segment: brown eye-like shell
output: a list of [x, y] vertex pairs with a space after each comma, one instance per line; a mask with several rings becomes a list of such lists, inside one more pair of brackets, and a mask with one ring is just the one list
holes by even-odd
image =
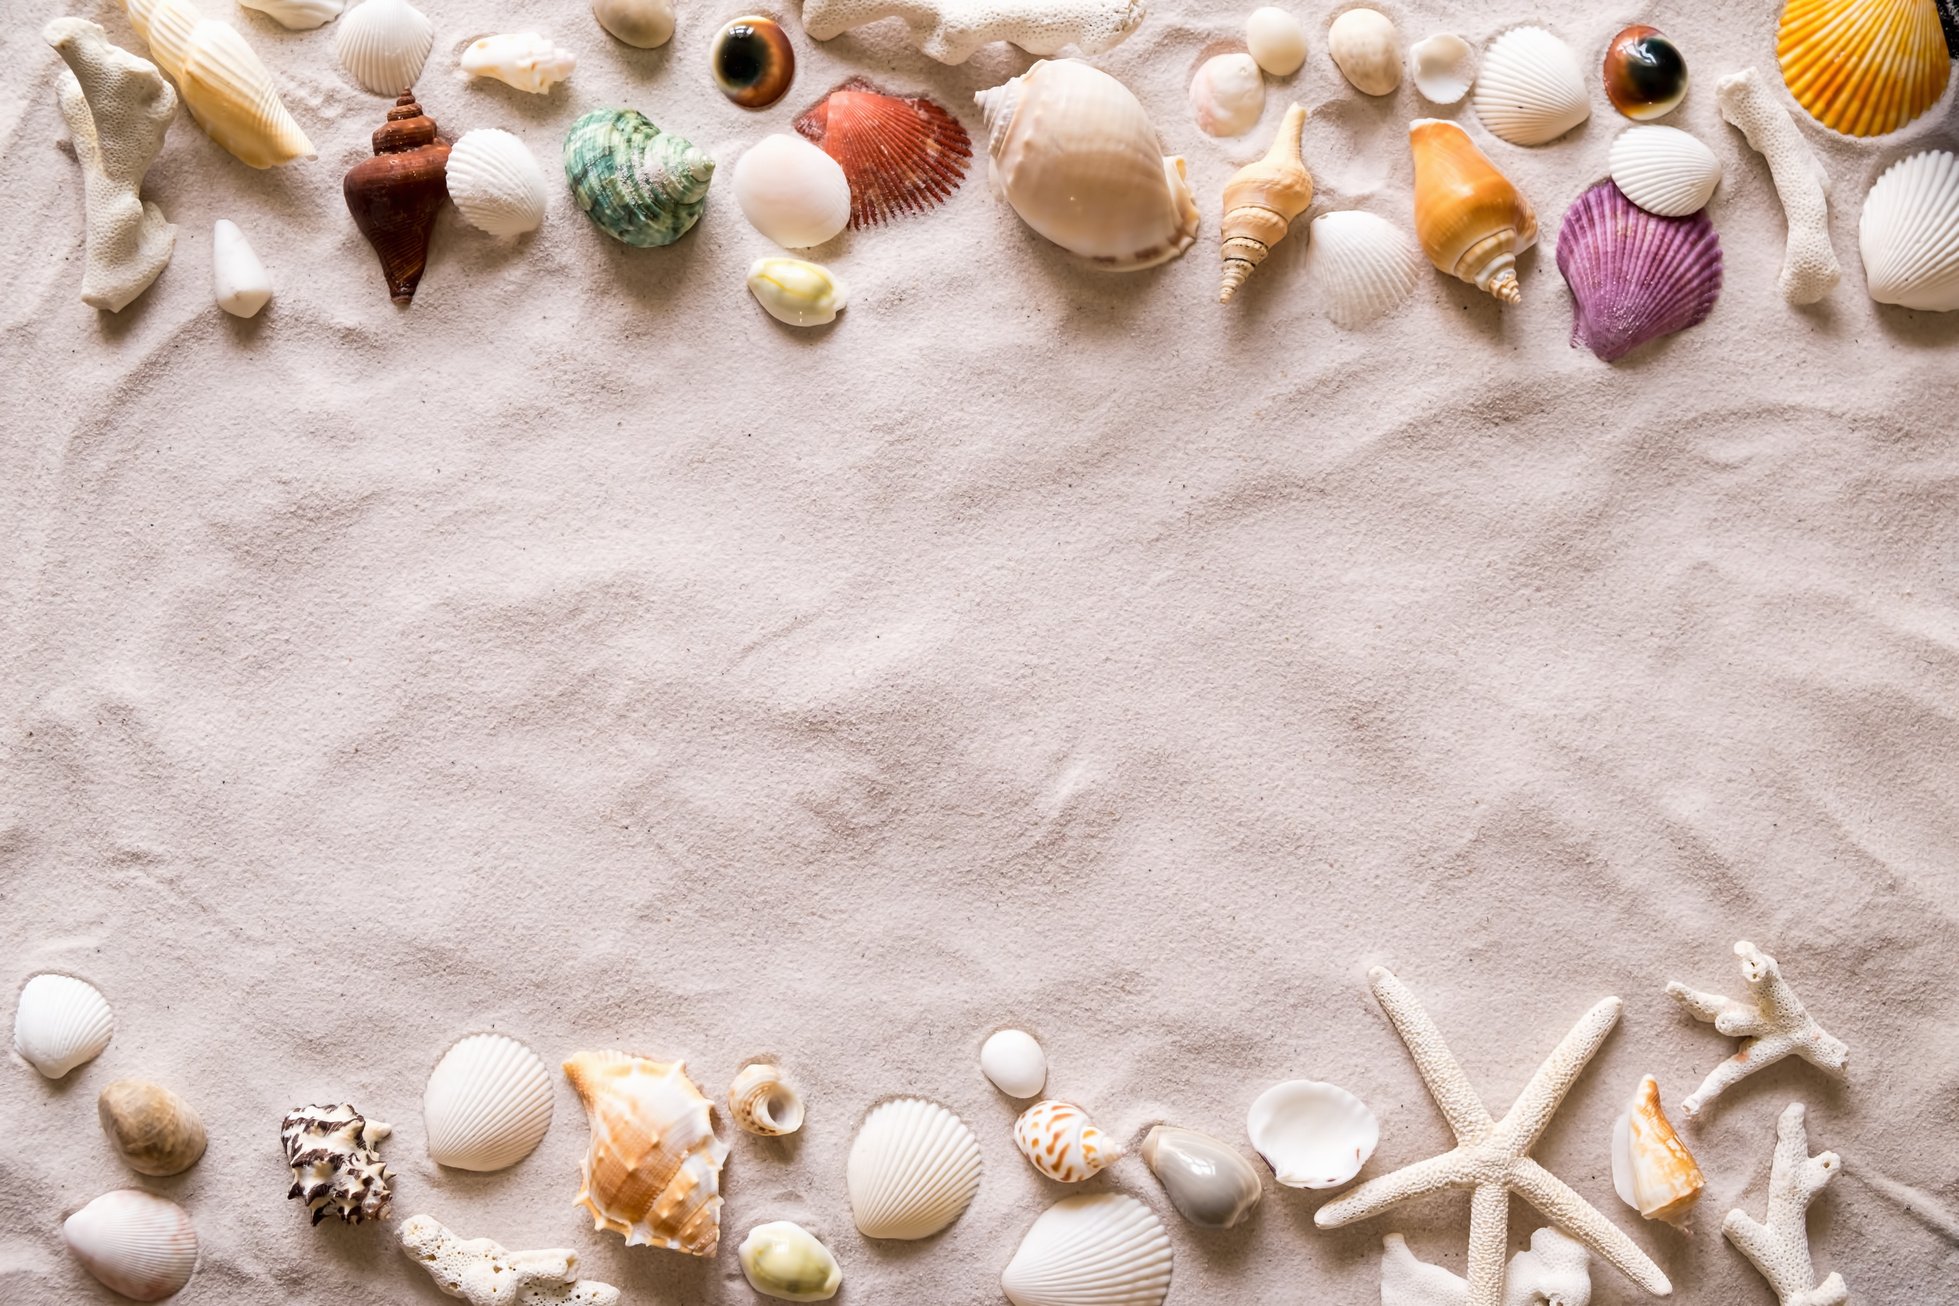
[[1686, 94], [1689, 79], [1686, 61], [1677, 46], [1658, 30], [1649, 26], [1631, 26], [1621, 31], [1608, 46], [1603, 65], [1603, 84], [1614, 106], [1627, 117], [1637, 120], [1658, 119], [1677, 107]]
[[712, 46], [711, 59], [715, 83], [732, 102], [756, 110], [772, 105], [788, 91], [795, 73], [795, 52], [786, 32], [774, 20], [759, 16], [743, 16], [730, 21], [718, 33]]

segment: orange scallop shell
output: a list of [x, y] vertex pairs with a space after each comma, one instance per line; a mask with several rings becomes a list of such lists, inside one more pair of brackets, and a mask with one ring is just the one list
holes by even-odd
[[861, 78], [851, 78], [796, 119], [794, 128], [840, 163], [851, 191], [851, 229], [877, 225], [906, 212], [922, 212], [946, 201], [963, 180], [971, 155], [971, 137], [951, 113], [928, 98], [889, 95]]
[[1952, 68], [1935, 0], [1787, 0], [1778, 28], [1777, 51], [1784, 79], [1794, 99], [1822, 125], [1849, 136], [1868, 137], [1895, 131], [1924, 113], [1943, 95]]

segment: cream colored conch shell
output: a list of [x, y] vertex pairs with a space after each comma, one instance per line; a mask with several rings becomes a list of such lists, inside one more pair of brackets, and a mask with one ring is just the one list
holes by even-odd
[[241, 6], [267, 15], [290, 30], [309, 30], [321, 26], [335, 18], [345, 7], [344, 0], [237, 0]]
[[1121, 1145], [1093, 1122], [1079, 1106], [1055, 1100], [1045, 1100], [1030, 1107], [1015, 1121], [1014, 1140], [1025, 1157], [1042, 1173], [1060, 1182], [1077, 1183], [1094, 1175], [1124, 1155]]
[[183, 1288], [197, 1269], [200, 1241], [185, 1210], [163, 1197], [140, 1190], [124, 1189], [102, 1194], [65, 1220], [63, 1236], [73, 1254], [95, 1278], [124, 1297], [143, 1302], [161, 1301]]
[[627, 1245], [652, 1245], [712, 1259], [719, 1238], [720, 1172], [730, 1149], [713, 1132], [711, 1105], [687, 1075], [682, 1062], [659, 1062], [614, 1051], [579, 1052], [563, 1063], [564, 1072], [586, 1108], [592, 1141], [582, 1167], [582, 1187], [574, 1201], [593, 1215], [595, 1228], [623, 1234]]
[[1788, 232], [1785, 259], [1777, 284], [1788, 303], [1800, 305], [1818, 301], [1839, 282], [1841, 271], [1828, 232], [1826, 173], [1781, 102], [1752, 67], [1721, 79], [1717, 85], [1717, 101], [1722, 118], [1742, 131], [1750, 146], [1763, 155], [1786, 216]]
[[1650, 1075], [1643, 1077], [1631, 1102], [1614, 1124], [1611, 1159], [1614, 1188], [1621, 1199], [1647, 1219], [1661, 1220], [1682, 1227], [1705, 1182], [1697, 1163], [1664, 1114], [1656, 1078]]
[[1001, 1286], [1012, 1306], [1160, 1306], [1170, 1291], [1174, 1255], [1168, 1234], [1155, 1214], [1136, 1198], [1115, 1191], [1067, 1197], [1049, 1208], [1030, 1227], [1001, 1277]]
[[1219, 302], [1228, 304], [1241, 284], [1287, 234], [1293, 221], [1307, 210], [1313, 195], [1313, 181], [1301, 155], [1301, 139], [1308, 112], [1301, 104], [1290, 105], [1275, 140], [1264, 157], [1237, 172], [1224, 187], [1221, 228], [1223, 271]]
[[1161, 1183], [1175, 1208], [1192, 1224], [1202, 1228], [1221, 1229], [1233, 1227], [1248, 1217], [1262, 1199], [1262, 1183], [1256, 1170], [1230, 1146], [1199, 1131], [1159, 1124], [1147, 1135], [1141, 1149], [1142, 1158]]
[[1590, 116], [1590, 99], [1577, 57], [1563, 41], [1541, 27], [1525, 26], [1506, 31], [1484, 53], [1472, 98], [1478, 117], [1491, 132], [1513, 144], [1528, 146], [1547, 143], [1579, 125]]
[[737, 1074], [729, 1090], [730, 1113], [736, 1124], [746, 1132], [760, 1136], [782, 1136], [792, 1134], [802, 1127], [805, 1111], [801, 1096], [779, 1067], [771, 1063], [759, 1062], [747, 1066]]
[[931, 1236], [955, 1222], [971, 1202], [980, 1184], [982, 1165], [978, 1140], [960, 1118], [940, 1105], [914, 1097], [886, 1101], [873, 1109], [856, 1135], [848, 1157], [846, 1178], [849, 1204], [859, 1231], [870, 1238], [912, 1240]]
[[133, 27], [148, 44], [155, 62], [170, 76], [192, 117], [208, 135], [246, 165], [260, 169], [316, 156], [313, 145], [285, 108], [270, 73], [242, 36], [227, 24], [206, 18], [189, 0], [123, 0]]
[[826, 41], [852, 29], [890, 17], [902, 18], [915, 44], [926, 55], [942, 63], [961, 64], [981, 47], [993, 41], [1005, 40], [1032, 54], [1051, 57], [1071, 45], [1085, 54], [1101, 53], [1118, 45], [1141, 24], [1147, 12], [1146, 0], [804, 0], [802, 14], [804, 29], [816, 41]]
[[577, 1253], [567, 1248], [511, 1252], [489, 1238], [463, 1240], [429, 1215], [422, 1214], [405, 1221], [397, 1234], [404, 1254], [426, 1271], [445, 1294], [477, 1306], [617, 1306], [621, 1291], [609, 1284], [577, 1278]]
[[113, 1012], [100, 991], [82, 979], [55, 973], [34, 975], [23, 987], [18, 1001], [14, 1030], [14, 1049], [43, 1076], [57, 1080], [99, 1055], [110, 1043], [115, 1027]]
[[1417, 237], [1429, 259], [1440, 270], [1485, 291], [1501, 301], [1514, 304], [1522, 299], [1515, 270], [1516, 256], [1536, 242], [1538, 231], [1534, 210], [1515, 185], [1480, 152], [1460, 126], [1443, 120], [1421, 119], [1411, 124], [1410, 136], [1415, 165], [1415, 225]]
[[1414, 293], [1425, 260], [1410, 236], [1390, 221], [1367, 212], [1345, 210], [1321, 214], [1311, 222], [1305, 253], [1305, 274], [1309, 296], [1336, 325], [1350, 329], [1366, 325], [1400, 306]]
[[1900, 160], [1886, 169], [1867, 195], [1860, 219], [1859, 242], [1870, 296], [1875, 301], [1923, 311], [1959, 311], [1959, 155], [1945, 150], [1926, 150]]
[[459, 62], [462, 71], [476, 77], [490, 78], [527, 93], [544, 94], [574, 73], [577, 57], [535, 31], [491, 35], [477, 39], [464, 49]]
[[342, 17], [334, 35], [335, 54], [341, 66], [360, 86], [374, 94], [392, 97], [412, 88], [421, 75], [433, 45], [434, 28], [427, 16], [404, 0], [362, 0]]
[[976, 96], [986, 124], [993, 182], [1024, 221], [1044, 238], [1105, 268], [1124, 271], [1150, 267], [1181, 255], [1195, 239], [1199, 219], [1182, 158], [1162, 155], [1160, 141], [1139, 100], [1116, 79], [1077, 60], [1040, 61], [1022, 75]]

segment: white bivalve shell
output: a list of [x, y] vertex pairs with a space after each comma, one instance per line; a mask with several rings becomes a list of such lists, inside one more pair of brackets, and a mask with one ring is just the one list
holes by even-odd
[[538, 228], [548, 212], [550, 188], [541, 165], [518, 137], [503, 129], [481, 128], [464, 133], [452, 146], [446, 172], [448, 194], [463, 218], [472, 225], [494, 236], [515, 236]]
[[1494, 41], [1483, 57], [1473, 101], [1478, 117], [1492, 133], [1513, 144], [1528, 146], [1544, 144], [1575, 128], [1590, 116], [1591, 104], [1577, 57], [1563, 41], [1542, 28], [1527, 26], [1506, 31]]
[[961, 1118], [935, 1103], [912, 1097], [883, 1102], [869, 1114], [854, 1140], [847, 1161], [847, 1191], [854, 1220], [865, 1237], [906, 1240], [926, 1238], [952, 1224], [966, 1210], [979, 1186], [982, 1164], [979, 1143]]
[[66, 1219], [62, 1234], [72, 1254], [99, 1281], [121, 1295], [142, 1302], [160, 1301], [183, 1289], [196, 1269], [199, 1252], [198, 1237], [189, 1217], [176, 1203], [146, 1191], [127, 1189], [104, 1193]]
[[59, 1079], [99, 1055], [108, 1045], [114, 1033], [114, 1015], [102, 993], [85, 981], [66, 975], [46, 973], [33, 976], [22, 989], [18, 1002], [14, 1032], [14, 1049], [47, 1079]]
[[1307, 54], [1307, 39], [1303, 25], [1292, 13], [1277, 7], [1267, 6], [1255, 9], [1247, 19], [1246, 38], [1250, 54], [1264, 72], [1275, 77], [1290, 77], [1302, 66]]
[[1018, 1029], [1002, 1029], [990, 1035], [983, 1044], [980, 1055], [982, 1073], [1000, 1091], [1010, 1097], [1024, 1099], [1037, 1097], [1045, 1086], [1048, 1070], [1045, 1055], [1040, 1045], [1030, 1034]]
[[796, 1132], [803, 1125], [805, 1110], [800, 1094], [777, 1065], [759, 1061], [744, 1068], [736, 1076], [729, 1090], [730, 1113], [738, 1127], [751, 1134], [768, 1137], [789, 1135]]
[[1959, 311], [1959, 154], [1931, 149], [1899, 160], [1882, 173], [1866, 198], [1860, 221], [1859, 241], [1870, 297], [1877, 302], [1926, 311]]
[[1240, 136], [1256, 125], [1263, 111], [1265, 96], [1264, 80], [1259, 66], [1250, 54], [1239, 52], [1217, 55], [1200, 66], [1190, 86], [1189, 100], [1198, 125], [1208, 134], [1218, 136]]
[[342, 68], [362, 87], [372, 93], [392, 98], [413, 87], [422, 72], [435, 40], [432, 21], [404, 0], [362, 0], [341, 18], [334, 36], [335, 54]]
[[550, 1127], [553, 1111], [553, 1086], [548, 1069], [538, 1054], [521, 1042], [501, 1034], [487, 1033], [468, 1036], [451, 1047], [431, 1073], [424, 1094], [424, 1115], [429, 1155], [440, 1165], [477, 1172], [498, 1171], [519, 1162], [537, 1147]]
[[1278, 1182], [1289, 1187], [1320, 1189], [1337, 1187], [1354, 1178], [1380, 1141], [1378, 1121], [1363, 1101], [1345, 1089], [1321, 1081], [1297, 1080], [1280, 1083], [1262, 1093], [1249, 1110], [1247, 1128], [1254, 1147], [1273, 1169]]
[[1722, 177], [1722, 164], [1703, 142], [1684, 131], [1668, 126], [1643, 125], [1629, 127], [1614, 141], [1609, 154], [1609, 177], [1627, 199], [1643, 210], [1659, 216], [1685, 217], [1707, 206]]
[[1085, 1181], [1124, 1155], [1121, 1145], [1092, 1121], [1081, 1107], [1055, 1100], [1046, 1100], [1029, 1107], [1016, 1121], [1014, 1132], [1015, 1143], [1033, 1166], [1047, 1176], [1065, 1184]]
[[1065, 1198], [1045, 1211], [1029, 1229], [1001, 1277], [1001, 1287], [1014, 1306], [1159, 1306], [1169, 1293], [1174, 1258], [1170, 1239], [1159, 1218], [1138, 1199], [1121, 1193], [1105, 1192]]
[[850, 186], [841, 165], [825, 151], [799, 135], [777, 133], [765, 137], [741, 155], [734, 168], [733, 185], [736, 201], [751, 225], [769, 239], [787, 248], [807, 248], [825, 243], [842, 232], [850, 219]]
[[323, 25], [341, 13], [344, 7], [344, 0], [238, 0], [240, 6], [266, 14], [285, 27], [292, 30], [309, 30]]
[[1409, 75], [1422, 97], [1435, 104], [1450, 105], [1460, 102], [1468, 93], [1475, 80], [1476, 57], [1473, 47], [1461, 37], [1445, 33], [1428, 37], [1411, 45], [1408, 56]]
[[1349, 83], [1366, 95], [1387, 96], [1398, 88], [1402, 74], [1402, 58], [1398, 30], [1386, 15], [1370, 8], [1355, 8], [1340, 14], [1329, 28], [1327, 42], [1329, 55]]
[[535, 31], [491, 35], [477, 39], [465, 48], [460, 58], [460, 68], [471, 76], [491, 78], [526, 93], [543, 94], [572, 74], [577, 64], [576, 56]]
[[1363, 326], [1389, 313], [1411, 297], [1427, 263], [1411, 236], [1389, 220], [1367, 212], [1349, 210], [1324, 213], [1311, 222], [1304, 256], [1309, 298], [1337, 325], [1349, 329]]

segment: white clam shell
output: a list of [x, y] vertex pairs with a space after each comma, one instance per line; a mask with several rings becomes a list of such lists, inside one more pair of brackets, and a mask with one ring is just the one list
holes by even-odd
[[1928, 150], [1903, 158], [1886, 169], [1867, 195], [1860, 218], [1859, 243], [1870, 297], [1877, 302], [1928, 311], [1959, 311], [1959, 155], [1945, 150]]
[[1155, 1213], [1134, 1197], [1113, 1191], [1065, 1198], [1048, 1209], [1030, 1227], [1001, 1277], [1001, 1287], [1014, 1306], [1160, 1306], [1170, 1289], [1174, 1257], [1169, 1236]]
[[577, 64], [576, 56], [535, 31], [491, 35], [477, 39], [466, 46], [459, 60], [460, 69], [471, 76], [491, 78], [526, 93], [543, 94], [572, 74]]
[[925, 1238], [949, 1226], [964, 1212], [978, 1189], [982, 1165], [978, 1141], [962, 1120], [942, 1106], [922, 1099], [906, 1098], [884, 1102], [871, 1111], [853, 1142], [847, 1164], [847, 1188], [853, 1219], [866, 1237], [904, 1240]]
[[240, 318], [252, 318], [269, 301], [273, 288], [268, 274], [243, 232], [235, 223], [225, 219], [217, 219], [213, 231], [213, 285], [215, 302], [225, 312]]
[[431, 1074], [424, 1093], [423, 1108], [429, 1154], [439, 1165], [479, 1172], [499, 1171], [522, 1160], [536, 1148], [550, 1127], [553, 1110], [553, 1085], [548, 1069], [537, 1053], [517, 1040], [501, 1034], [489, 1033], [466, 1036], [446, 1052]]
[[341, 66], [360, 86], [375, 94], [394, 97], [411, 88], [421, 75], [433, 45], [434, 31], [431, 20], [404, 0], [363, 0], [342, 16], [334, 36], [335, 54]]
[[1048, 1072], [1047, 1062], [1041, 1046], [1030, 1034], [1018, 1029], [1002, 1029], [989, 1036], [981, 1047], [980, 1060], [982, 1072], [997, 1089], [1009, 1097], [1027, 1099], [1038, 1096], [1045, 1086]]
[[1498, 37], [1484, 54], [1472, 101], [1479, 118], [1491, 132], [1512, 144], [1527, 146], [1548, 143], [1574, 128], [1591, 116], [1590, 100], [1577, 57], [1562, 40], [1540, 27], [1527, 26], [1512, 29]]
[[1082, 1107], [1056, 1100], [1044, 1100], [1026, 1109], [1016, 1121], [1013, 1137], [1020, 1151], [1038, 1171], [1064, 1184], [1085, 1181], [1124, 1155], [1121, 1144], [1095, 1124]]
[[309, 30], [323, 25], [341, 13], [345, 6], [343, 0], [238, 0], [240, 6], [266, 14], [290, 30]]
[[463, 218], [475, 227], [496, 236], [515, 236], [538, 228], [548, 212], [550, 188], [541, 165], [518, 137], [503, 129], [486, 128], [467, 131], [452, 147], [446, 171], [449, 196]]
[[1376, 96], [1388, 95], [1398, 88], [1403, 73], [1399, 34], [1392, 21], [1377, 10], [1357, 7], [1340, 14], [1330, 26], [1327, 38], [1329, 55], [1349, 83], [1365, 94]]
[[1357, 1096], [1337, 1086], [1319, 1081], [1295, 1080], [1274, 1085], [1255, 1100], [1248, 1115], [1247, 1129], [1255, 1149], [1271, 1165], [1280, 1184], [1297, 1188], [1327, 1189], [1345, 1184], [1358, 1173], [1379, 1142], [1379, 1125], [1373, 1113]]
[[1363, 326], [1387, 314], [1411, 297], [1427, 264], [1412, 237], [1387, 219], [1365, 212], [1349, 210], [1324, 213], [1311, 222], [1304, 256], [1309, 298], [1337, 325], [1350, 329]]
[[196, 1269], [199, 1251], [198, 1237], [189, 1217], [176, 1203], [144, 1191], [127, 1188], [102, 1194], [68, 1218], [63, 1227], [63, 1236], [72, 1254], [99, 1281], [121, 1295], [142, 1302], [160, 1301], [183, 1288]]
[[1630, 201], [1643, 210], [1660, 216], [1683, 217], [1704, 209], [1722, 179], [1722, 165], [1710, 148], [1687, 132], [1668, 126], [1643, 125], [1629, 127], [1614, 141], [1609, 154], [1609, 173], [1612, 181]]
[[1205, 61], [1194, 76], [1189, 92], [1190, 104], [1199, 127], [1211, 136], [1240, 136], [1256, 125], [1263, 111], [1265, 96], [1263, 75], [1252, 54], [1238, 52], [1219, 55]]
[[732, 182], [736, 201], [751, 225], [769, 239], [788, 248], [807, 248], [825, 243], [841, 233], [850, 220], [849, 184], [840, 164], [820, 148], [798, 135], [778, 133], [763, 138], [744, 152], [735, 165]]
[[114, 1015], [104, 996], [88, 982], [62, 974], [46, 973], [33, 976], [21, 990], [15, 1020], [14, 1049], [47, 1079], [59, 1079], [99, 1055], [108, 1046], [114, 1031]]
[[1290, 77], [1302, 66], [1307, 54], [1307, 39], [1303, 25], [1293, 14], [1282, 8], [1266, 6], [1254, 10], [1246, 21], [1246, 39], [1250, 54], [1264, 72], [1276, 77]]
[[[756, 1062], [741, 1069], [729, 1088], [730, 1114], [737, 1126], [749, 1133], [767, 1138], [794, 1134], [804, 1124], [805, 1108], [800, 1095], [778, 1066], [767, 1062]], [[797, 260], [761, 260], [760, 263], [792, 263], [821, 272], [833, 301], [820, 305], [832, 321], [845, 296], [842, 284], [820, 267]], [[776, 286], [793, 285], [793, 279], [762, 272]], [[762, 301], [764, 293], [752, 285], [758, 270], [751, 267], [751, 290]], [[779, 320], [784, 320], [766, 300], [763, 306]], [[808, 306], [813, 313], [819, 309], [814, 301]], [[791, 325], [815, 325], [814, 320]]]
[[1468, 93], [1475, 80], [1476, 58], [1474, 48], [1462, 37], [1445, 33], [1431, 36], [1415, 43], [1409, 48], [1408, 63], [1410, 78], [1423, 98], [1435, 104], [1450, 105], [1460, 102]]

